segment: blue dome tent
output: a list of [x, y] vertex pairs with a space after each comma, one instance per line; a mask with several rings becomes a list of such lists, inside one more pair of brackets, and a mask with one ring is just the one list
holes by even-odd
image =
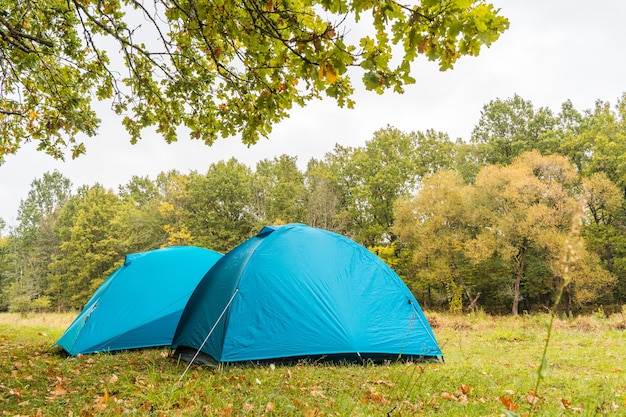
[[124, 264], [108, 277], [94, 293], [81, 312], [56, 343], [71, 355], [99, 352], [170, 345], [177, 325], [183, 310], [190, 296], [198, 283], [206, 273], [223, 255], [207, 249], [190, 246], [175, 246], [145, 252], [126, 255]]
[[298, 359], [305, 358], [352, 361], [410, 359], [439, 360], [442, 354], [431, 328], [414, 296], [394, 271], [366, 248], [341, 235], [300, 224], [291, 224], [282, 226], [265, 227], [261, 232], [224, 255], [199, 283], [183, 312], [172, 343], [176, 355], [192, 363], [210, 363]]

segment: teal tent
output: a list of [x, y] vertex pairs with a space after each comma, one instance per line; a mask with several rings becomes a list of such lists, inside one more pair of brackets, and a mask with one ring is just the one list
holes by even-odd
[[206, 273], [223, 255], [207, 249], [190, 246], [175, 246], [145, 252], [126, 255], [124, 264], [107, 278], [94, 293], [81, 312], [56, 343], [71, 355], [97, 352], [170, 345], [177, 325], [185, 305], [196, 286]]
[[266, 227], [258, 234], [224, 255], [198, 284], [183, 313], [172, 343], [176, 355], [187, 361], [201, 363], [309, 359], [362, 361], [405, 358], [439, 360], [442, 354], [431, 328], [414, 296], [393, 270], [366, 248], [341, 235], [300, 224], [290, 224], [285, 226]]

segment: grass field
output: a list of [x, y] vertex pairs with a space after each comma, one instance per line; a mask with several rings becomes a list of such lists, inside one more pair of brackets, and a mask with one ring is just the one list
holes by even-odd
[[[550, 316], [546, 315], [511, 317], [428, 315], [445, 357], [445, 364], [334, 365], [305, 363], [292, 366], [230, 366], [220, 369], [194, 367], [181, 379], [186, 364], [175, 362], [168, 349], [159, 349], [68, 357], [53, 344], [73, 318], [69, 315], [34, 315], [26, 318], [10, 314], [0, 314], [0, 416], [91, 416], [136, 415], [163, 416], [514, 416], [603, 416], [626, 416], [626, 313], [607, 318], [600, 315], [555, 321], [547, 351], [545, 368], [541, 366]], [[538, 385], [538, 372], [541, 367], [544, 374]]]

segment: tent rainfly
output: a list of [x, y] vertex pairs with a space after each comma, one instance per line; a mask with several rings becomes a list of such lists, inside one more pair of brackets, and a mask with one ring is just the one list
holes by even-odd
[[400, 359], [441, 360], [442, 354], [431, 328], [415, 298], [396, 273], [375, 255], [364, 247], [341, 235], [300, 224], [264, 227], [257, 235], [230, 251], [214, 265], [198, 285], [184, 310], [172, 343], [176, 355], [192, 363], [214, 363], [252, 361], [313, 359], [320, 360], [375, 361]]
[[126, 255], [124, 264], [107, 278], [94, 293], [84, 308], [56, 343], [71, 355], [99, 352], [170, 345], [177, 325], [183, 310], [190, 296], [198, 283], [206, 273], [223, 255], [207, 249], [190, 246], [175, 246], [145, 252]]

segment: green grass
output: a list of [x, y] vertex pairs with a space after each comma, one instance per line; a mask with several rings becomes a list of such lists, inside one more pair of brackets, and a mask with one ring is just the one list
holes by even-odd
[[175, 361], [166, 348], [127, 352], [67, 357], [53, 344], [71, 320], [72, 316], [34, 316], [28, 319], [0, 313], [0, 416], [104, 416], [111, 415], [192, 416], [481, 416], [626, 415], [626, 320], [622, 314], [609, 318], [587, 317], [565, 320], [556, 320], [547, 352], [548, 369], [536, 393], [537, 374], [542, 358], [549, 315], [513, 318], [429, 315], [445, 357], [445, 364], [329, 365], [308, 363], [291, 366], [230, 366], [218, 369], [194, 367], [179, 381], [186, 364]]

